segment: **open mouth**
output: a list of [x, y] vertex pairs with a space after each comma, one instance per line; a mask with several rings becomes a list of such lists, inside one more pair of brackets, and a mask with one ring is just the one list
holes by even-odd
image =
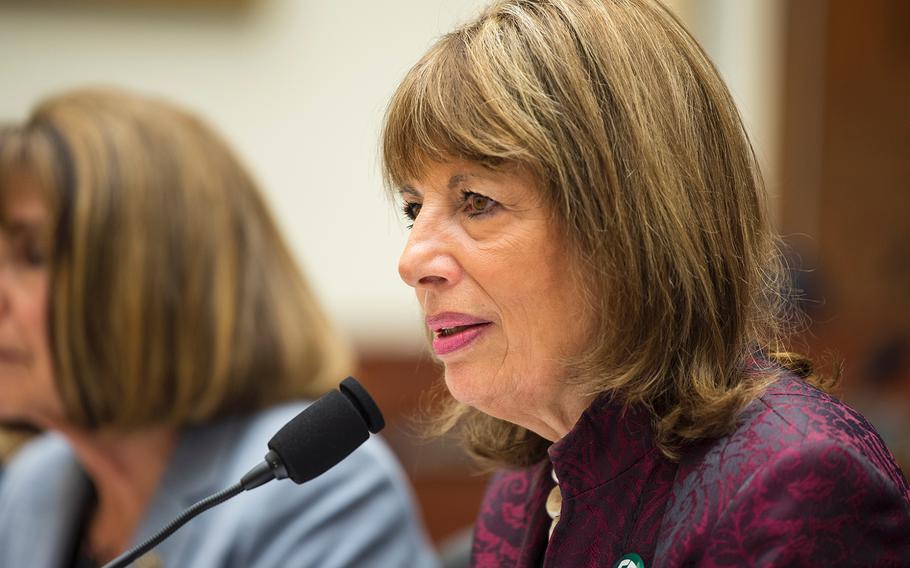
[[488, 322], [475, 324], [465, 325], [443, 328], [441, 328], [435, 331], [437, 337], [449, 337], [453, 336], [470, 329], [489, 325]]
[[444, 327], [434, 330], [434, 336], [432, 344], [436, 354], [440, 356], [449, 354], [467, 347], [484, 334], [484, 331], [492, 324], [489, 322], [481, 322], [481, 323]]

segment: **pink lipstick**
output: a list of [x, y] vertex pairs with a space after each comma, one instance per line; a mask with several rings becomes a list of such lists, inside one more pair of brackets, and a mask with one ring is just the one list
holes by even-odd
[[471, 344], [485, 332], [491, 323], [490, 321], [465, 314], [450, 312], [445, 312], [426, 317], [426, 324], [433, 333], [432, 345], [436, 354], [440, 356], [448, 354], [463, 348]]

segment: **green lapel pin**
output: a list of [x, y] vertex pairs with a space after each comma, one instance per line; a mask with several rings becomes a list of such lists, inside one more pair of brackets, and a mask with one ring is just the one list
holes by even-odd
[[621, 557], [613, 566], [613, 568], [644, 568], [644, 561], [637, 553], [630, 553]]

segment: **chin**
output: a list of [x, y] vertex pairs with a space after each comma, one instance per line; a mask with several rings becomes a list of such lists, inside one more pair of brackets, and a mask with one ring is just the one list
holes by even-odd
[[451, 396], [462, 403], [476, 408], [478, 402], [483, 400], [484, 396], [482, 380], [478, 379], [479, 375], [466, 372], [466, 369], [462, 368], [454, 370], [447, 366], [444, 375], [446, 386]]
[[15, 425], [20, 423], [24, 421], [23, 417], [18, 413], [13, 412], [8, 409], [0, 408], [0, 427], [4, 426]]
[[468, 373], [461, 369], [457, 372], [451, 372], [446, 368], [445, 380], [447, 388], [451, 396], [459, 402], [477, 410], [492, 417], [504, 420], [509, 420], [504, 417], [513, 415], [508, 410], [514, 399], [513, 393], [504, 393], [491, 388], [490, 379], [496, 375], [490, 372], [482, 373]]

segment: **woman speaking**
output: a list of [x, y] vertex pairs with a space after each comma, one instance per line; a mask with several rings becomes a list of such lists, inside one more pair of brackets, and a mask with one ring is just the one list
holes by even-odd
[[669, 11], [655, 0], [504, 0], [489, 6], [477, 19], [441, 38], [407, 74], [388, 107], [383, 136], [384, 173], [412, 226], [398, 267], [403, 280], [415, 290], [453, 403], [441, 420], [443, 428], [459, 427], [470, 450], [483, 461], [506, 468], [492, 480], [475, 526], [474, 566], [895, 566], [910, 561], [910, 487], [874, 429], [857, 413], [819, 389], [809, 361], [784, 350], [786, 293], [755, 158], [729, 93], [701, 49]]

